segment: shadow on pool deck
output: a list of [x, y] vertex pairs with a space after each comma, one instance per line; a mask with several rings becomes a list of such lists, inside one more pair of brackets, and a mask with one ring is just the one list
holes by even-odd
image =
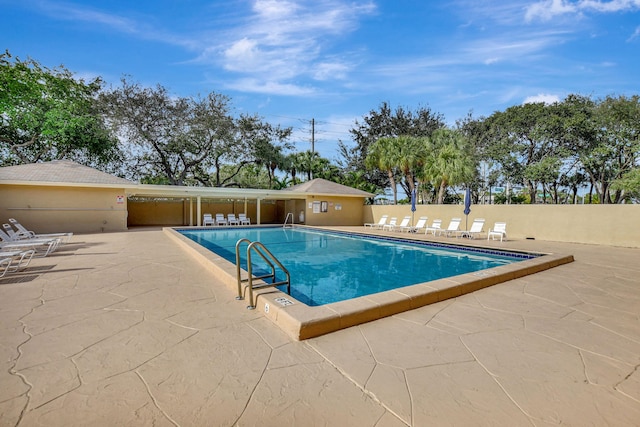
[[0, 373], [0, 426], [166, 425], [249, 426], [316, 425], [383, 426], [598, 425], [637, 426], [640, 413], [640, 250], [633, 249], [536, 241], [488, 242], [491, 246], [528, 251], [574, 254], [575, 262], [363, 324], [298, 342], [258, 311], [245, 310], [246, 301], [236, 301], [232, 288], [157, 228], [120, 233], [75, 235], [76, 250], [32, 261], [34, 280], [7, 282], [0, 286], [0, 349], [4, 366]]

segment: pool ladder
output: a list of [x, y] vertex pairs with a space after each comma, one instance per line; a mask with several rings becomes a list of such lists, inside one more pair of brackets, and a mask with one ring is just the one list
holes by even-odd
[[[248, 239], [244, 238], [237, 241], [235, 248], [236, 262], [236, 270], [238, 293], [237, 300], [245, 299], [242, 286], [246, 282], [245, 289], [249, 290], [249, 304], [246, 309], [255, 309], [255, 304], [253, 290], [284, 285], [287, 285], [287, 292], [290, 296], [290, 276], [289, 272], [275, 256], [259, 241], [251, 241]], [[272, 272], [266, 274], [253, 277], [252, 270], [251, 255], [253, 251], [257, 254], [267, 263]], [[247, 267], [248, 277], [243, 279], [241, 275], [240, 247], [243, 242], [247, 242]], [[276, 264], [284, 273], [287, 280], [280, 281], [276, 281]], [[271, 283], [264, 282], [264, 279], [271, 279]], [[261, 280], [262, 283], [253, 284], [257, 280]]]
[[289, 212], [290, 213], [287, 213], [285, 220], [283, 224], [283, 228], [287, 228], [287, 225], [290, 217], [290, 221], [291, 221], [289, 225], [290, 228], [293, 228], [294, 222], [294, 220], [293, 213]]

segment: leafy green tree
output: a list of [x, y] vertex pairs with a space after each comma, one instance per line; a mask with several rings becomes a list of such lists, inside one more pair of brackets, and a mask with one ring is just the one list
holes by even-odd
[[611, 185], [613, 190], [621, 192], [624, 199], [634, 203], [640, 203], [640, 167], [636, 167], [636, 168], [627, 172], [620, 178], [613, 181]]
[[18, 58], [13, 58], [8, 51], [0, 56], [0, 164], [9, 165], [61, 159], [68, 159], [95, 166], [117, 160], [119, 154], [117, 140], [111, 136], [96, 108], [95, 98], [103, 83], [97, 78], [87, 83], [74, 77], [70, 71], [61, 66], [52, 70], [31, 59], [23, 61]]
[[[346, 173], [341, 174], [341, 179], [340, 183], [344, 185], [364, 191], [376, 195], [380, 195], [384, 194], [384, 190], [381, 189], [366, 180], [364, 171], [351, 171]], [[375, 195], [374, 197], [368, 198], [366, 202], [368, 204], [374, 204]]]
[[395, 185], [390, 182], [388, 172], [383, 169], [375, 169], [367, 167], [366, 160], [370, 152], [369, 146], [381, 138], [394, 138], [402, 136], [413, 137], [421, 137], [430, 136], [434, 130], [445, 127], [444, 118], [441, 114], [433, 112], [429, 107], [420, 107], [414, 111], [398, 106], [394, 111], [388, 102], [382, 102], [377, 110], [372, 110], [360, 121], [356, 121], [355, 125], [350, 131], [356, 146], [348, 147], [340, 142], [340, 154], [342, 159], [339, 164], [345, 172], [362, 170], [367, 171], [366, 176], [367, 180], [382, 189], [390, 186], [395, 192]]
[[566, 174], [578, 172], [577, 159], [571, 148], [571, 135], [569, 130], [576, 130], [571, 125], [579, 120], [574, 111], [563, 103], [556, 103], [549, 105], [542, 103], [529, 103], [508, 108], [503, 112], [497, 112], [484, 120], [484, 133], [481, 144], [482, 158], [494, 161], [501, 166], [502, 175], [506, 181], [515, 184], [523, 183], [527, 186], [530, 202], [535, 203], [538, 188], [541, 184], [545, 193], [547, 187], [552, 191], [554, 200], [558, 200], [558, 189]]
[[196, 99], [172, 96], [167, 89], [159, 85], [153, 88], [147, 88], [123, 79], [121, 87], [102, 93], [100, 97], [104, 114], [118, 133], [131, 152], [130, 169], [133, 175], [162, 176], [167, 178], [172, 185], [187, 185], [210, 180], [208, 171], [212, 166], [216, 168], [216, 178], [220, 178], [221, 160], [235, 160], [239, 150], [234, 145], [234, 123], [228, 112], [228, 98], [213, 93], [204, 98]]
[[368, 146], [368, 153], [365, 162], [366, 167], [369, 169], [376, 169], [385, 172], [387, 175], [389, 184], [392, 190], [394, 205], [398, 201], [396, 184], [397, 158], [395, 153], [396, 149], [396, 139], [392, 137], [383, 137]]
[[[167, 89], [159, 85], [153, 88], [147, 88], [122, 80], [122, 87], [101, 94], [103, 112], [123, 140], [129, 144], [131, 164], [130, 170], [136, 175], [161, 176], [168, 178], [172, 185], [230, 186], [239, 184], [234, 180], [245, 165], [256, 163], [265, 166], [269, 174], [270, 182], [281, 158], [281, 149], [273, 142], [282, 143], [289, 136], [290, 130], [272, 126], [255, 116], [243, 115], [236, 120], [230, 115], [230, 99], [223, 95], [211, 93], [204, 97], [190, 98], [172, 96]], [[233, 165], [233, 172], [222, 174], [223, 166]]]
[[[590, 159], [585, 158], [585, 168], [597, 184], [596, 188], [602, 203], [623, 203], [623, 187], [611, 188], [611, 183], [617, 180], [623, 180], [626, 175], [639, 167], [640, 157], [640, 96], [636, 95], [632, 97], [621, 96], [616, 98], [609, 96], [599, 103], [597, 111], [599, 130], [596, 146], [591, 153]], [[598, 168], [594, 169], [595, 164]]]
[[438, 189], [437, 201], [438, 205], [444, 203], [446, 194], [447, 187], [454, 186], [469, 182], [473, 179], [476, 169], [474, 159], [469, 152], [469, 145], [467, 140], [462, 133], [456, 130], [446, 129], [439, 129], [428, 139], [429, 144], [426, 150], [427, 154], [421, 174], [424, 181], [430, 182], [434, 187]]
[[423, 138], [407, 136], [399, 136], [396, 140], [394, 156], [397, 167], [404, 176], [403, 186], [408, 199], [410, 200], [412, 192], [416, 187], [416, 179], [421, 169], [424, 165], [427, 154], [427, 139]]
[[288, 140], [291, 134], [291, 128], [281, 128], [265, 122], [259, 117], [255, 115], [252, 116], [242, 115], [238, 121], [239, 135], [244, 142], [243, 146], [247, 149], [245, 160], [242, 164], [253, 162], [264, 166], [267, 172], [269, 180], [268, 188], [273, 188], [276, 175], [276, 170], [287, 171], [289, 166], [288, 159], [285, 151], [293, 149], [293, 145]]
[[238, 171], [237, 170], [237, 166], [231, 164], [222, 166], [220, 172], [221, 178], [224, 182], [228, 176], [234, 175], [228, 186], [235, 186], [241, 188], [248, 188], [263, 189], [278, 188], [277, 179], [277, 177], [271, 179], [267, 169], [258, 164], [250, 163], [252, 164], [247, 164]]
[[309, 150], [297, 153], [296, 159], [296, 163], [297, 167], [300, 172], [306, 173], [307, 180], [310, 180], [314, 178], [314, 174], [313, 173], [317, 166], [317, 162], [319, 161], [320, 157], [318, 153], [314, 151]]
[[341, 181], [342, 172], [338, 166], [332, 164], [330, 160], [320, 156], [312, 163], [312, 173], [314, 178], [320, 178], [335, 182], [340, 183]]

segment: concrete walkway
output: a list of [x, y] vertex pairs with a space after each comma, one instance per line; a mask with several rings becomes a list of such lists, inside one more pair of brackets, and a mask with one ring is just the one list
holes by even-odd
[[145, 229], [121, 233], [74, 236], [73, 241], [48, 258], [35, 259], [27, 271], [0, 279], [0, 352], [4, 369], [0, 372], [0, 426], [114, 426], [118, 425], [195, 426], [548, 426], [640, 426], [640, 250], [534, 241], [491, 243], [503, 247], [574, 254], [576, 262], [453, 299], [302, 342], [293, 341], [260, 313], [246, 310], [233, 293], [176, 245], [159, 229]]

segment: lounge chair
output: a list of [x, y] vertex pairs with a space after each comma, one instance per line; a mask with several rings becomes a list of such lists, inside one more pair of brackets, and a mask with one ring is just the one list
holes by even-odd
[[416, 233], [426, 226], [427, 221], [428, 217], [422, 217], [421, 216], [415, 226], [407, 226], [401, 227], [401, 231], [404, 231]]
[[215, 222], [212, 216], [213, 215], [209, 213], [205, 213], [203, 216], [203, 221], [202, 225], [205, 226], [214, 226], [215, 224]]
[[461, 222], [461, 218], [452, 218], [447, 228], [448, 229], [441, 229], [439, 233], [440, 235], [443, 234], [448, 237], [455, 235], [459, 232], [459, 230]]
[[25, 251], [31, 249], [35, 250], [42, 257], [46, 256], [55, 251], [61, 242], [60, 238], [43, 239], [37, 238], [13, 240], [8, 234], [1, 230], [0, 231], [0, 251]]
[[403, 227], [408, 227], [411, 220], [411, 216], [405, 216], [401, 222], [399, 222], [401, 223], [390, 228], [388, 229], [391, 231], [401, 231]]
[[14, 218], [9, 218], [9, 222], [16, 230], [17, 235], [21, 238], [60, 238], [64, 242], [69, 242], [74, 233], [70, 232], [52, 233], [38, 234], [30, 230], [29, 230]]
[[228, 225], [228, 223], [223, 213], [217, 213], [215, 219], [215, 224], [218, 226], [224, 226]]
[[506, 226], [506, 222], [496, 222], [493, 228], [488, 232], [487, 239], [488, 240], [493, 237], [493, 241], [494, 239], [495, 241], [496, 237], [500, 237], [500, 241], [507, 240]]
[[442, 220], [440, 219], [437, 219], [433, 220], [432, 225], [425, 228], [425, 234], [427, 234], [430, 232], [435, 236], [437, 232], [440, 232], [441, 228]]
[[365, 223], [364, 226], [367, 227], [375, 227], [379, 229], [383, 227], [386, 223], [388, 216], [389, 215], [383, 215], [380, 219], [378, 223]]
[[238, 215], [238, 219], [240, 223], [240, 225], [251, 225], [251, 223], [250, 218], [246, 217], [246, 214], [244, 213], [239, 213]]
[[228, 218], [227, 223], [228, 221], [228, 225], [236, 225], [236, 226], [240, 225], [240, 223], [238, 219], [236, 217], [234, 213], [229, 213], [227, 217]]
[[35, 252], [32, 248], [28, 250], [21, 250], [0, 252], [0, 277], [4, 276], [9, 272], [14, 272], [26, 268], [29, 264]]
[[485, 224], [485, 219], [481, 218], [478, 218], [473, 221], [472, 225], [469, 230], [462, 231], [458, 231], [457, 235], [460, 237], [466, 237], [470, 239], [474, 239], [478, 235], [483, 232], [484, 222]]
[[11, 257], [0, 257], [0, 277], [4, 277], [9, 271], [11, 264], [13, 260]]
[[393, 230], [397, 225], [397, 217], [391, 217], [389, 223], [382, 225], [382, 230]]

